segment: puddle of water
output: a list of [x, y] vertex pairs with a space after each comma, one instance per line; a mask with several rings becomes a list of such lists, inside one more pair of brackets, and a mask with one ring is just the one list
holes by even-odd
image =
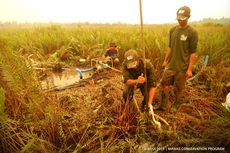
[[[64, 70], [64, 71], [59, 73], [55, 73], [51, 71], [47, 72], [48, 77], [41, 81], [41, 85], [43, 90], [55, 88], [60, 88], [74, 84], [80, 81], [80, 76], [79, 71], [78, 73], [75, 69], [71, 69], [69, 70]], [[90, 72], [84, 72], [83, 75], [83, 79], [85, 79], [89, 78], [93, 75], [93, 71], [88, 71]]]

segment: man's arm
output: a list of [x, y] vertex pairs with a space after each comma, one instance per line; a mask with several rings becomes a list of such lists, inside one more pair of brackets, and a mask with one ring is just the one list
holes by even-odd
[[108, 56], [108, 50], [106, 50], [103, 55], [102, 57], [104, 58]]
[[130, 86], [134, 86], [138, 84], [143, 84], [145, 81], [145, 79], [142, 73], [141, 76], [138, 77], [138, 79], [129, 79], [126, 81], [126, 85]]
[[186, 72], [186, 79], [189, 79], [192, 75], [192, 67], [196, 60], [196, 54], [194, 53], [192, 53], [189, 58], [189, 63], [188, 68]]
[[129, 79], [126, 81], [126, 85], [130, 86], [134, 86], [138, 84], [138, 80], [136, 79]]
[[164, 61], [162, 66], [165, 67], [168, 63], [169, 57], [171, 53], [171, 48], [168, 47], [166, 53]]
[[155, 96], [156, 90], [156, 88], [155, 87], [151, 87], [149, 91], [149, 99], [147, 105], [149, 108], [151, 106]]
[[194, 31], [194, 32], [191, 37], [189, 44], [190, 43], [189, 49], [190, 47], [190, 52], [189, 63], [188, 68], [186, 72], [186, 79], [189, 79], [192, 75], [192, 67], [196, 60], [196, 58], [197, 58], [195, 53], [196, 53], [198, 41], [198, 35], [197, 31]]

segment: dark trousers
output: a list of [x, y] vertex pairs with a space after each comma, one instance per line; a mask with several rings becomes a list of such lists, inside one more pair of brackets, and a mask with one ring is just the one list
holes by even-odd
[[[133, 98], [134, 92], [135, 87], [134, 89], [134, 87], [130, 87], [126, 85], [124, 85], [123, 97], [125, 102], [131, 102]], [[146, 92], [145, 90], [145, 84], [141, 85], [136, 87], [139, 88], [144, 98], [143, 97], [142, 106], [143, 108], [146, 104], [147, 99], [148, 101], [149, 96], [148, 91], [149, 93], [149, 88], [148, 86]]]

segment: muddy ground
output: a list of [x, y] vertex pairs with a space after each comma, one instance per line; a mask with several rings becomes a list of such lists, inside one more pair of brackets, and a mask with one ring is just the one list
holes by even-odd
[[[171, 111], [171, 107], [169, 102], [168, 111], [155, 111], [153, 112], [163, 118], [169, 125], [169, 126], [157, 118], [161, 123], [162, 130], [160, 132], [144, 110], [140, 114], [134, 103], [124, 104], [122, 97], [123, 85], [121, 73], [106, 69], [94, 74], [93, 78], [83, 80], [77, 85], [57, 91], [53, 91], [49, 93], [57, 98], [65, 114], [63, 118], [62, 127], [65, 138], [67, 144], [77, 144], [77, 151], [90, 152], [101, 152], [103, 150], [111, 152], [154, 152], [157, 147], [162, 153], [171, 147], [188, 147], [187, 151], [193, 147], [204, 150], [215, 148], [225, 152], [229, 149], [230, 141], [230, 135], [229, 131], [230, 127], [230, 113], [220, 104], [224, 101], [224, 97], [215, 97], [208, 91], [203, 88], [193, 85], [187, 85], [183, 94], [184, 100], [176, 112]], [[135, 91], [135, 96], [139, 108], [142, 100], [141, 91]], [[157, 105], [159, 98], [159, 92], [152, 104]], [[173, 91], [170, 96], [170, 102], [174, 100]]]

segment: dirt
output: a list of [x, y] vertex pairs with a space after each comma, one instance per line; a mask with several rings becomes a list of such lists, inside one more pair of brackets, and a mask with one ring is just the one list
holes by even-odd
[[[82, 81], [81, 85], [58, 91], [55, 92], [63, 108], [66, 112], [65, 121], [62, 123], [66, 130], [77, 125], [80, 134], [72, 137], [73, 140], [82, 137], [78, 142], [84, 147], [80, 148], [88, 152], [92, 152], [92, 150], [100, 150], [100, 144], [99, 140], [103, 139], [103, 142], [108, 151], [116, 151], [115, 146], [120, 146], [117, 148], [127, 148], [127, 141], [123, 144], [120, 143], [128, 139], [134, 141], [131, 146], [135, 148], [139, 148], [155, 146], [161, 147], [176, 146], [189, 147], [194, 146], [217, 147], [221, 147], [227, 150], [230, 143], [230, 139], [229, 132], [230, 124], [229, 120], [230, 114], [221, 104], [224, 100], [224, 98], [214, 97], [210, 92], [192, 85], [193, 86], [186, 85], [186, 88], [183, 94], [184, 100], [176, 112], [171, 111], [171, 105], [168, 105], [168, 111], [155, 111], [153, 112], [163, 118], [169, 125], [169, 127], [161, 121], [162, 129], [160, 133], [152, 123], [146, 112], [138, 113], [136, 107], [133, 103], [125, 104], [122, 99], [123, 85], [121, 73], [107, 69], [96, 73], [92, 78]], [[138, 106], [140, 106], [142, 99], [141, 91], [136, 91], [135, 96]], [[157, 105], [159, 98], [159, 93], [152, 104]], [[73, 135], [73, 131], [69, 130], [65, 131], [66, 135]], [[170, 99], [170, 103], [172, 103], [174, 97], [172, 92]], [[124, 109], [128, 106], [128, 111]]]

